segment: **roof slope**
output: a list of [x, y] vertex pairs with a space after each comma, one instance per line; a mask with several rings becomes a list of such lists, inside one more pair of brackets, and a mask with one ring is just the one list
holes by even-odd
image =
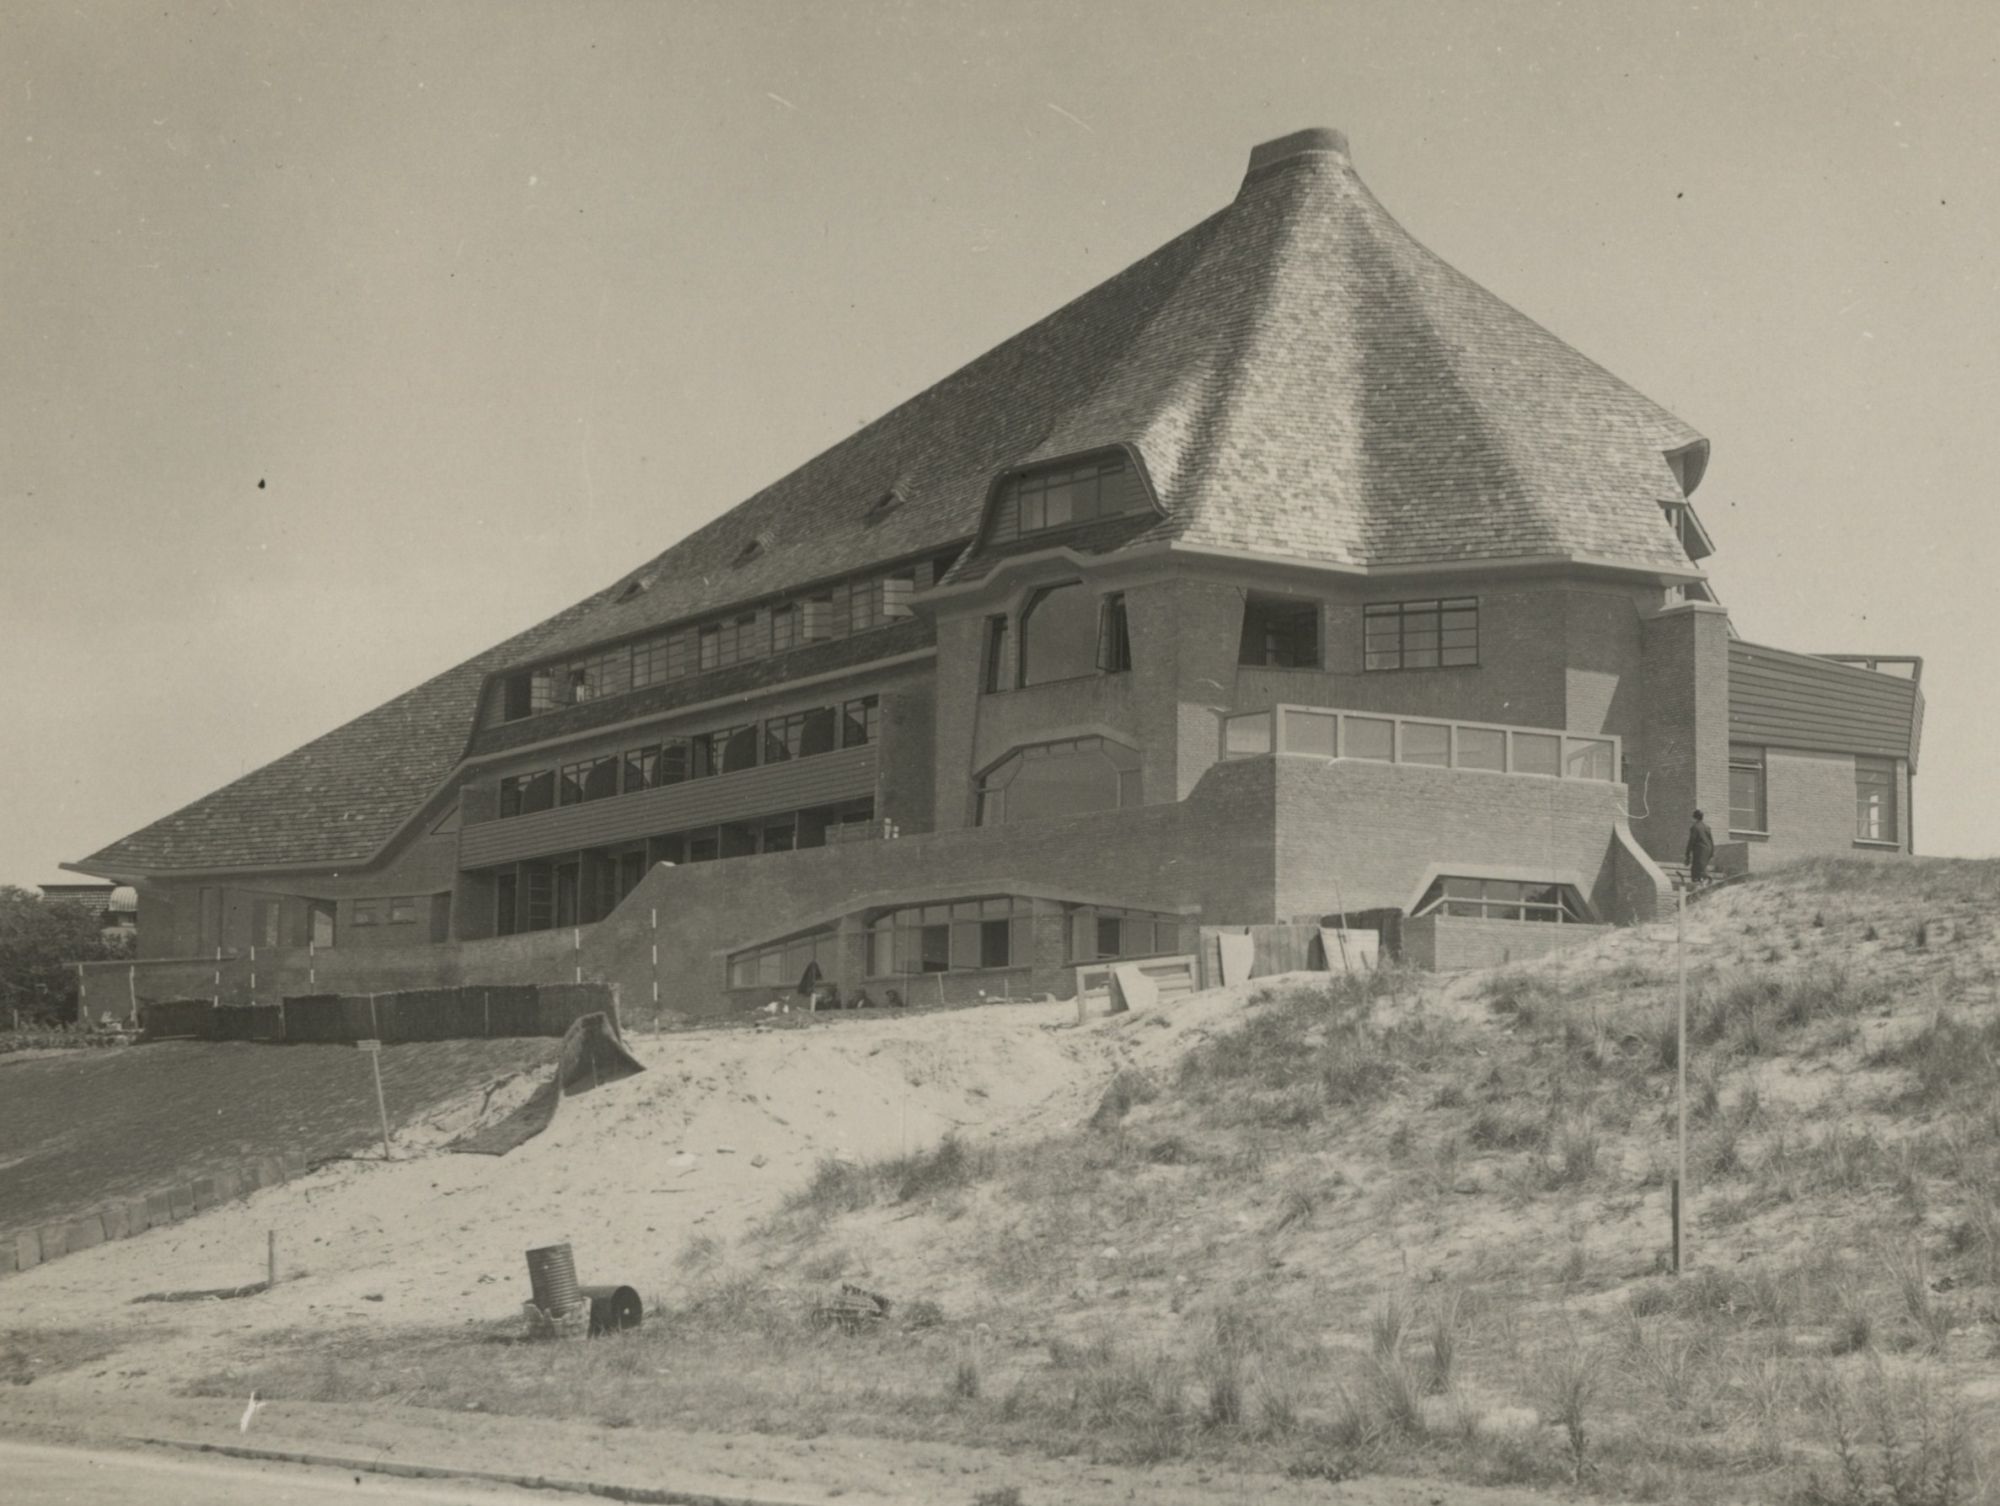
[[1665, 454], [1706, 443], [1693, 429], [1434, 256], [1387, 213], [1354, 172], [1339, 132], [1308, 131], [1259, 147], [1237, 198], [1212, 224], [1198, 258], [1107, 379], [1025, 458], [1053, 458], [1125, 441], [1141, 452], [1167, 514], [1142, 538], [1365, 567], [1555, 555], [1687, 573], [1691, 567], [1659, 505], [1683, 496]]
[[622, 582], [81, 862], [95, 873], [357, 863], [377, 851], [452, 770], [468, 743], [484, 678], [501, 668], [657, 627], [973, 537], [995, 475], [1025, 463], [1123, 443], [1142, 455], [1166, 514], [1135, 535], [1122, 527], [1102, 542], [1117, 548], [1158, 540], [1361, 567], [1545, 555], [1609, 559], [1644, 568], [1685, 571], [1689, 565], [1658, 505], [1681, 495], [1663, 453], [1703, 442], [1687, 426], [1440, 261], [1391, 219], [1355, 175], [1338, 132], [1309, 131], [1257, 148], [1237, 199], [1199, 225], [854, 434], [631, 572], [652, 584], [623, 601]]

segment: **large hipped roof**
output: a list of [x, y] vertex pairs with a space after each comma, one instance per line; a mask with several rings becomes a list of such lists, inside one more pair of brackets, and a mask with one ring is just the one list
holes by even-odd
[[630, 573], [651, 583], [635, 595], [614, 586], [77, 864], [107, 874], [225, 868], [355, 865], [376, 852], [451, 773], [464, 751], [485, 679], [499, 669], [679, 621], [973, 537], [996, 475], [1026, 464], [1121, 444], [1141, 456], [1164, 511], [1123, 548], [1150, 543], [1283, 557], [1356, 570], [1533, 558], [1582, 559], [1677, 575], [1694, 573], [1660, 507], [1681, 495], [1665, 454], [1705, 445], [1692, 429], [1433, 256], [1389, 216], [1355, 174], [1339, 133], [1312, 130], [1259, 147], [1236, 199], [1191, 230], [867, 426]]

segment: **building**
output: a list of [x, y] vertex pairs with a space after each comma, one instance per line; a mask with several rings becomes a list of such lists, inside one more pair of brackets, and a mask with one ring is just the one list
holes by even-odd
[[101, 929], [107, 939], [131, 937], [136, 934], [138, 904], [136, 892], [132, 887], [103, 883], [58, 882], [39, 884], [37, 888], [42, 898], [52, 903], [80, 904], [98, 919]]
[[1255, 148], [1235, 199], [1191, 230], [802, 466], [589, 599], [73, 866], [140, 890], [143, 992], [230, 995], [547, 977], [617, 981], [629, 1010], [724, 1011], [788, 990], [810, 961], [846, 992], [923, 999], [1069, 989], [1075, 964], [1193, 948], [1198, 929], [1395, 908], [1414, 954], [1441, 965], [1530, 952], [1659, 910], [1694, 807], [1732, 826], [1724, 857], [1739, 867], [1810, 852], [1907, 852], [1921, 698], [1913, 676], [1741, 642], [1704, 580], [1711, 542], [1691, 503], [1709, 453], [1704, 437], [1419, 246], [1367, 191], [1338, 132], [1312, 129]]

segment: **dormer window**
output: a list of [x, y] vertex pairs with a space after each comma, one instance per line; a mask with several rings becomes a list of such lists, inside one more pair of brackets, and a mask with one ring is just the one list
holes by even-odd
[[767, 549], [773, 537], [769, 532], [762, 532], [748, 540], [741, 546], [733, 562], [737, 565], [743, 565], [761, 556]]
[[655, 577], [651, 572], [632, 578], [619, 590], [615, 597], [615, 603], [620, 604], [628, 602], [643, 594], [652, 587]]
[[864, 523], [871, 525], [899, 507], [904, 499], [897, 489], [892, 488], [878, 496], [864, 514]]
[[1005, 482], [996, 503], [990, 538], [994, 543], [1068, 528], [1106, 517], [1151, 510], [1151, 504], [1141, 477], [1121, 451], [1026, 472]]
[[1697, 518], [1691, 505], [1685, 502], [1662, 503], [1663, 509], [1690, 561], [1697, 561], [1715, 553], [1712, 542]]

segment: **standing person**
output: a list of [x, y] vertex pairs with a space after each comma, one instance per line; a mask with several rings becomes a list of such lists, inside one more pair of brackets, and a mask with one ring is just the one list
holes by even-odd
[[1714, 836], [1705, 821], [1703, 811], [1695, 809], [1687, 841], [1685, 860], [1688, 866], [1690, 887], [1697, 887], [1707, 882], [1715, 848]]

